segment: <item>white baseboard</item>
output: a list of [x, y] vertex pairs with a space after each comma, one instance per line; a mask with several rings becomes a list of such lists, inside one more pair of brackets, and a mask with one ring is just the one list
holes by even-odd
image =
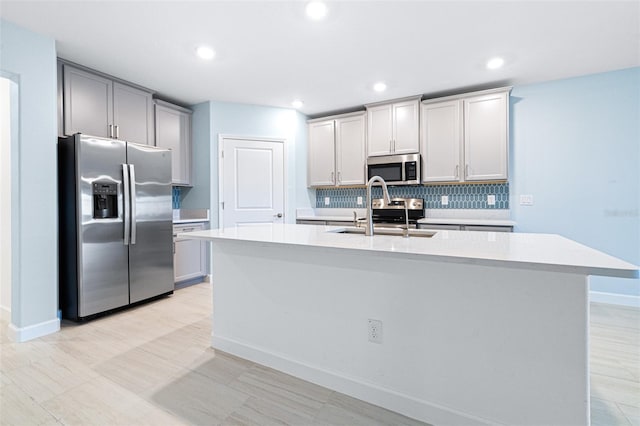
[[0, 320], [9, 323], [11, 322], [11, 309], [5, 306], [0, 306]]
[[624, 295], [615, 293], [611, 293], [594, 291], [590, 291], [589, 294], [590, 302], [593, 302], [611, 304], [625, 306], [640, 308], [640, 296]]
[[51, 320], [25, 327], [17, 327], [13, 324], [9, 324], [8, 329], [8, 337], [11, 341], [18, 342], [24, 342], [56, 332], [60, 330], [60, 318], [56, 318]]
[[231, 354], [274, 369], [339, 392], [418, 420], [441, 425], [453, 424], [476, 425], [487, 425], [493, 422], [433, 403], [417, 399], [407, 395], [350, 377], [346, 377], [337, 372], [329, 371], [310, 365], [305, 364], [275, 353], [231, 339], [212, 335], [212, 347]]

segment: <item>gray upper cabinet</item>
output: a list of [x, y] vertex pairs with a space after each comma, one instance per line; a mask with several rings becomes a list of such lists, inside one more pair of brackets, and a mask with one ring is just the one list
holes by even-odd
[[63, 111], [64, 135], [71, 135], [78, 132], [95, 136], [116, 138], [136, 143], [152, 145], [154, 141], [153, 110], [152, 92], [147, 91], [118, 82], [108, 77], [71, 66], [65, 63], [63, 67]]
[[335, 186], [337, 181], [335, 170], [335, 120], [331, 119], [328, 120], [308, 122], [308, 165], [307, 169], [308, 173], [307, 180], [309, 187], [322, 186]]
[[421, 107], [421, 151], [423, 162], [422, 182], [450, 182], [495, 181], [507, 180], [508, 176], [509, 94], [510, 88], [506, 87], [436, 99], [424, 100]]
[[64, 120], [64, 135], [70, 135], [79, 132], [102, 137], [110, 137], [109, 127], [113, 122], [113, 80], [65, 65], [63, 69], [64, 73], [64, 106], [63, 110]]
[[308, 187], [329, 186], [365, 185], [365, 134], [365, 112], [358, 112], [308, 121], [309, 148], [308, 153]]
[[367, 156], [378, 156], [396, 154], [419, 153], [419, 121], [420, 97], [416, 96], [392, 102], [366, 105], [368, 115], [367, 122]]
[[114, 122], [116, 134], [116, 138], [128, 141], [152, 145], [154, 141], [153, 106], [153, 101], [152, 94], [139, 89], [116, 82], [114, 82], [113, 90], [114, 116]]
[[155, 100], [155, 145], [159, 147], [168, 148], [172, 150], [172, 183], [175, 185], [186, 186], [192, 186], [191, 157], [191, 121], [192, 111], [160, 100]]

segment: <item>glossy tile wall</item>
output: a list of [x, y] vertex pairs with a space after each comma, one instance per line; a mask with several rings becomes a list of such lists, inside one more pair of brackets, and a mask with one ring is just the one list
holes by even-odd
[[173, 209], [180, 209], [181, 207], [181, 199], [180, 201], [181, 188], [179, 187], [173, 187], [172, 195], [172, 199]]
[[[479, 184], [457, 185], [403, 186], [389, 187], [390, 197], [421, 198], [425, 200], [425, 208], [430, 209], [509, 209], [509, 183], [497, 183], [495, 184]], [[366, 190], [362, 188], [325, 188], [316, 190], [316, 208], [362, 208], [365, 204], [357, 204], [358, 197], [366, 198]], [[373, 187], [372, 194], [374, 198], [382, 198], [382, 192], [381, 187]], [[488, 195], [495, 195], [495, 205], [488, 205]], [[442, 205], [442, 199], [444, 195], [448, 196], [448, 205]], [[325, 203], [327, 197], [330, 203]]]

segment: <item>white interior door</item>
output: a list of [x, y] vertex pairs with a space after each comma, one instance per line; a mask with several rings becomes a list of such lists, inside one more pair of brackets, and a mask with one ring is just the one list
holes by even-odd
[[221, 173], [220, 192], [221, 196], [220, 211], [220, 227], [229, 227], [261, 224], [284, 223], [284, 141], [269, 139], [249, 139], [222, 137], [220, 142], [221, 150], [220, 156]]

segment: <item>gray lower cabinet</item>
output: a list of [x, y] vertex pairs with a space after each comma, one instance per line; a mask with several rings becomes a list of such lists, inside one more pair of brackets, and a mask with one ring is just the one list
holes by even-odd
[[172, 184], [182, 186], [192, 186], [192, 172], [191, 121], [192, 111], [160, 100], [155, 100], [155, 145], [159, 147], [168, 148], [172, 150]]
[[438, 224], [426, 224], [418, 223], [417, 226], [418, 229], [444, 230], [461, 230], [461, 226], [460, 225]]
[[152, 92], [125, 84], [102, 74], [92, 72], [63, 63], [61, 76], [62, 80], [61, 84], [63, 127], [62, 134], [71, 135], [78, 132], [90, 135], [124, 140], [135, 143], [152, 145], [154, 143], [153, 108]]
[[497, 232], [511, 232], [513, 231], [513, 227], [509, 226], [494, 226], [474, 225], [464, 225], [464, 230], [469, 231], [474, 231]]
[[174, 274], [175, 282], [178, 283], [203, 277], [207, 275], [207, 261], [206, 257], [207, 249], [207, 243], [199, 240], [183, 239], [177, 237], [177, 234], [184, 232], [190, 232], [198, 230], [203, 230], [206, 228], [204, 223], [174, 225], [173, 229], [174, 247]]
[[322, 225], [325, 226], [348, 226], [353, 225], [353, 221], [339, 221], [317, 220], [305, 220], [297, 219], [296, 224]]
[[457, 230], [474, 231], [497, 232], [512, 232], [514, 227], [510, 226], [497, 226], [475, 225], [444, 224], [436, 224], [420, 223], [417, 225], [418, 229], [443, 230]]
[[[474, 225], [446, 224], [437, 224], [417, 223], [417, 229], [444, 230], [459, 230], [474, 231], [497, 232], [513, 232], [513, 226], [496, 226]], [[298, 224], [321, 225], [332, 226], [353, 226], [353, 221], [339, 221], [317, 220], [309, 220], [299, 219], [295, 222]]]
[[297, 219], [296, 224], [318, 225], [326, 225], [326, 221], [322, 220], [305, 220]]
[[353, 222], [352, 220], [350, 221], [328, 221], [327, 220], [326, 225], [331, 226], [353, 226]]

